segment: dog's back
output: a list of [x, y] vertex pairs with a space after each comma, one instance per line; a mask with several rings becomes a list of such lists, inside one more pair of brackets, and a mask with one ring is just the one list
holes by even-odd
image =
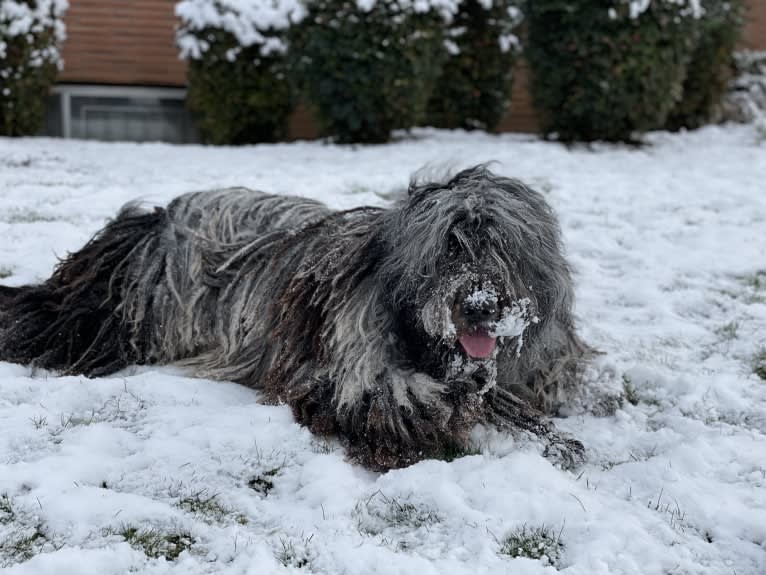
[[239, 244], [269, 233], [286, 229], [297, 230], [325, 217], [332, 212], [324, 205], [317, 201], [300, 197], [273, 195], [244, 188], [227, 188], [219, 190], [189, 193], [178, 197], [170, 203], [167, 209], [169, 222], [182, 230], [189, 230], [195, 235], [225, 245]]
[[[319, 202], [302, 198], [270, 195], [242, 188], [185, 194], [172, 201], [168, 207], [146, 211], [133, 204], [128, 205], [81, 249], [62, 260], [50, 278], [41, 284], [17, 287], [0, 286], [0, 360], [29, 364], [62, 372], [98, 375], [114, 372], [130, 364], [175, 360], [203, 351], [215, 328], [209, 314], [194, 313], [226, 287], [211, 282], [208, 271], [248, 244], [299, 230], [327, 216], [331, 211]], [[159, 325], [172, 325], [175, 329], [158, 330]], [[157, 349], [164, 350], [162, 358], [157, 355]]]

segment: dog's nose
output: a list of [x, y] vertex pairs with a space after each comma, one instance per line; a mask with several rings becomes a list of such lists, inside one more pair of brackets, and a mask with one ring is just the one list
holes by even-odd
[[462, 306], [462, 315], [468, 320], [475, 323], [494, 321], [499, 320], [499, 310], [496, 302], [492, 301], [475, 302], [465, 301]]

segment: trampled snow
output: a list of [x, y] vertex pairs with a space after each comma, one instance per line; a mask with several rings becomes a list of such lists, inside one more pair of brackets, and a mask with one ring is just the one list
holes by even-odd
[[98, 143], [47, 139], [0, 140], [0, 282], [14, 285], [46, 279], [58, 257], [81, 246], [128, 199], [161, 204], [186, 191], [234, 185], [317, 198], [336, 208], [385, 203], [415, 169], [448, 161], [457, 168], [496, 159], [495, 171], [519, 178], [543, 192], [560, 216], [567, 252], [576, 274], [577, 318], [584, 338], [602, 352], [587, 376], [593, 385], [626, 386], [629, 401], [611, 417], [597, 417], [578, 409], [555, 422], [585, 443], [589, 462], [575, 471], [561, 471], [540, 455], [540, 446], [489, 430], [476, 430], [477, 453], [448, 462], [428, 461], [380, 475], [345, 461], [343, 449], [295, 424], [288, 407], [260, 405], [258, 393], [236, 384], [195, 379], [173, 367], [131, 369], [106, 378], [62, 377], [0, 362], [0, 567], [10, 574], [238, 573], [405, 574], [554, 574], [557, 568], [543, 561], [500, 554], [505, 535], [522, 526], [551, 528], [563, 545], [558, 570], [571, 575], [763, 575], [766, 571], [766, 382], [754, 372], [766, 368], [766, 146], [752, 127], [711, 127], [684, 135], [654, 134], [645, 148], [598, 145], [569, 148], [523, 136], [495, 136], [423, 130], [395, 144], [355, 148], [303, 142], [236, 148]]

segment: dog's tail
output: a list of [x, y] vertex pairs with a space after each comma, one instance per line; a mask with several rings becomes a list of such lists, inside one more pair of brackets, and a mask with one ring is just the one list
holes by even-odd
[[102, 375], [142, 360], [145, 345], [136, 336], [136, 325], [126, 325], [122, 309], [126, 292], [139, 278], [141, 265], [135, 265], [140, 258], [157, 251], [162, 239], [161, 233], [166, 219], [166, 212], [160, 208], [147, 213], [132, 204], [122, 209], [118, 216], [99, 232], [81, 249], [61, 261], [50, 278], [41, 284], [18, 287], [0, 286], [0, 360], [26, 364], [71, 374]]

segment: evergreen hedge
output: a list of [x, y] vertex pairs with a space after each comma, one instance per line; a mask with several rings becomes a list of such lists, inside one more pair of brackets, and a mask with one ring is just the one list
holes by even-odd
[[213, 144], [243, 144], [278, 141], [287, 135], [288, 121], [294, 102], [286, 69], [286, 31], [294, 20], [299, 20], [304, 12], [302, 4], [295, 0], [181, 0], [176, 6], [176, 14], [181, 22], [177, 35], [182, 57], [189, 59], [187, 105], [194, 116], [204, 141]]
[[697, 23], [692, 5], [684, 0], [653, 0], [639, 13], [634, 2], [619, 0], [528, 0], [526, 15], [528, 42], [526, 53], [532, 73], [531, 89], [534, 102], [541, 118], [541, 129], [546, 134], [556, 133], [561, 141], [633, 141], [641, 132], [663, 126], [670, 111], [680, 99], [687, 66], [696, 43]]
[[393, 129], [413, 127], [423, 120], [428, 101], [440, 72], [443, 59], [443, 17], [434, 9], [416, 13], [411, 4], [398, 0], [374, 0], [363, 3], [354, 0], [309, 0], [307, 17], [290, 31], [290, 69], [296, 83], [317, 110], [324, 134], [333, 137], [339, 142], [377, 143], [389, 140]]
[[278, 53], [263, 56], [259, 45], [240, 48], [238, 42], [231, 34], [221, 30], [209, 30], [205, 36], [209, 41], [209, 47], [199, 58], [189, 61], [187, 106], [194, 116], [202, 138], [205, 143], [238, 145], [262, 142], [273, 142], [286, 138], [289, 115], [293, 109], [293, 100], [286, 72], [284, 54]]
[[498, 124], [507, 110], [510, 103], [514, 67], [518, 51], [516, 29], [521, 20], [521, 12], [514, 0], [495, 0], [489, 3], [483, 0], [462, 0], [455, 18], [447, 28], [447, 39], [448, 55], [441, 75], [429, 103], [427, 123], [438, 127], [493, 130]]
[[61, 20], [67, 4], [61, 0], [1, 0], [0, 5], [0, 135], [11, 136], [33, 135], [39, 132], [44, 120], [50, 88], [55, 80], [61, 62], [58, 47], [64, 37], [64, 27]]
[[672, 111], [666, 124], [669, 129], [696, 128], [708, 122], [724, 96], [730, 79], [733, 65], [733, 54], [744, 24], [744, 9], [743, 0], [703, 0], [702, 4], [704, 11], [699, 24], [699, 37], [687, 70], [682, 99]]

